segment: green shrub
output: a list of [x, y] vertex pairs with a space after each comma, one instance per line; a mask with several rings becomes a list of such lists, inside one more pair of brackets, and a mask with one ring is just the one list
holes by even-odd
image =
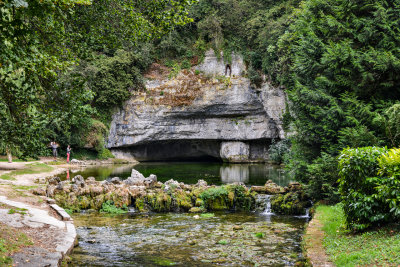
[[111, 152], [111, 151], [105, 148], [102, 149], [102, 150], [98, 152], [98, 158], [101, 159], [105, 159], [114, 158], [114, 156]]
[[[400, 214], [400, 206], [399, 187], [400, 183], [398, 171], [395, 175], [391, 170], [396, 169], [390, 164], [397, 161], [393, 159], [398, 154], [395, 152], [388, 152], [386, 148], [372, 147], [364, 147], [352, 149], [348, 148], [343, 150], [339, 158], [339, 187], [348, 228], [354, 230], [362, 230], [368, 227], [390, 221]], [[393, 175], [390, 177], [384, 176], [387, 174]]]
[[178, 63], [174, 63], [172, 67], [171, 71], [168, 77], [170, 79], [174, 78], [178, 75], [181, 70], [181, 68], [179, 64]]
[[257, 87], [261, 87], [263, 80], [262, 76], [261, 76], [260, 72], [255, 69], [251, 67], [250, 67], [248, 71], [248, 77], [251, 83]]
[[331, 203], [335, 203], [339, 202], [339, 194], [337, 191], [338, 170], [338, 165], [337, 158], [329, 154], [325, 153], [321, 153], [321, 156], [314, 160], [311, 164], [307, 165], [306, 170], [308, 180], [305, 188], [308, 194], [313, 197], [314, 200], [318, 200], [323, 199]]
[[102, 204], [102, 209], [101, 207], [100, 212], [108, 213], [113, 214], [121, 214], [126, 213], [128, 212], [128, 208], [125, 206], [122, 208], [117, 208], [112, 201], [108, 200]]
[[385, 154], [378, 158], [379, 166], [379, 170], [378, 172], [381, 177], [380, 183], [376, 188], [378, 192], [378, 197], [388, 205], [389, 205], [391, 218], [395, 219], [400, 217], [400, 149], [395, 148], [390, 150]]
[[189, 69], [191, 68], [191, 64], [189, 60], [186, 59], [182, 61], [181, 66], [182, 69]]
[[272, 139], [272, 142], [270, 146], [268, 151], [270, 159], [274, 162], [278, 164], [281, 164], [284, 160], [285, 155], [290, 152], [290, 140], [288, 139], [284, 139], [277, 142], [276, 143], [275, 139]]

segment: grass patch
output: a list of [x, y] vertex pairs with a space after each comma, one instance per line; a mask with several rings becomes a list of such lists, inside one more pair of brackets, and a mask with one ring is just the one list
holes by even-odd
[[265, 237], [265, 233], [261, 232], [257, 232], [259, 233], [255, 233], [255, 236], [258, 238], [264, 238]]
[[223, 240], [219, 240], [218, 243], [218, 244], [223, 245], [227, 245], [228, 243], [228, 241], [224, 239]]
[[121, 208], [116, 207], [112, 201], [108, 200], [102, 204], [102, 209], [101, 207], [100, 212], [112, 214], [123, 214], [128, 212], [128, 208], [124, 205], [124, 206], [125, 207]]
[[65, 160], [57, 160], [55, 161], [51, 161], [46, 164], [50, 165], [54, 165], [52, 166], [58, 165], [62, 165], [67, 164], [67, 161]]
[[[12, 162], [24, 162], [31, 161], [35, 161], [35, 159], [31, 158], [27, 158], [26, 160], [22, 159], [14, 158], [13, 157]], [[0, 156], [0, 162], [8, 162], [8, 161], [7, 157], [3, 156]]]
[[400, 224], [395, 224], [389, 225], [357, 234], [350, 233], [345, 227], [345, 218], [341, 204], [334, 206], [326, 206], [322, 205], [317, 207], [316, 211], [320, 216], [320, 220], [323, 226], [322, 230], [325, 232], [325, 237], [323, 242], [326, 249], [327, 253], [332, 261], [336, 266], [364, 266], [368, 265], [389, 266], [400, 266]]
[[32, 164], [27, 164], [25, 168], [23, 169], [11, 171], [10, 173], [7, 173], [0, 176], [0, 179], [7, 180], [15, 180], [15, 176], [19, 175], [30, 174], [34, 174], [39, 173], [52, 171], [54, 168], [43, 163], [30, 163]]
[[175, 262], [168, 259], [162, 258], [155, 258], [154, 257], [153, 262], [156, 264], [160, 266], [173, 266], [177, 264]]
[[32, 186], [16, 185], [12, 185], [12, 188], [18, 190], [28, 190], [39, 187], [37, 186]]
[[214, 213], [204, 213], [200, 215], [200, 217], [205, 218], [209, 218], [214, 217]]
[[16, 229], [6, 225], [0, 222], [0, 266], [12, 266], [13, 261], [10, 255], [18, 251], [23, 247], [33, 245], [33, 243], [27, 236]]
[[23, 208], [11, 208], [8, 212], [8, 214], [13, 214], [18, 213], [22, 215], [28, 214], [26, 213], [27, 209]]

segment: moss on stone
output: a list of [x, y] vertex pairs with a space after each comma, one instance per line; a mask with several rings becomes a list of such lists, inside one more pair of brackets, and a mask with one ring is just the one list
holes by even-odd
[[188, 211], [191, 213], [202, 213], [206, 211], [203, 207], [193, 207]]
[[204, 206], [204, 202], [201, 198], [197, 198], [195, 201], [195, 206], [198, 207]]
[[142, 197], [138, 198], [136, 198], [135, 201], [135, 205], [136, 209], [140, 212], [146, 212], [147, 210], [145, 206], [145, 199]]
[[172, 198], [173, 196], [174, 201], [176, 204], [178, 209], [181, 210], [181, 209], [185, 211], [186, 211], [193, 207], [192, 201], [190, 195], [185, 192], [186, 191], [180, 190], [175, 190], [173, 193]]
[[279, 214], [290, 215], [301, 215], [305, 214], [307, 208], [311, 206], [311, 204], [306, 195], [302, 190], [297, 192], [290, 192], [286, 194], [282, 195], [276, 195], [271, 198], [271, 205], [272, 211]]
[[171, 211], [172, 205], [172, 200], [171, 196], [162, 191], [158, 191], [160, 192], [156, 192], [147, 194], [145, 198], [147, 202], [153, 211], [162, 212]]

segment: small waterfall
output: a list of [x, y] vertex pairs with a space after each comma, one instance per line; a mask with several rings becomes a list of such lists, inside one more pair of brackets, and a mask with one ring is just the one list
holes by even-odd
[[128, 208], [128, 212], [131, 213], [135, 213], [136, 211], [134, 207], [130, 206]]
[[265, 210], [261, 213], [264, 215], [273, 215], [274, 213], [272, 212], [271, 205], [271, 199], [270, 201], [271, 195], [265, 195]]
[[305, 209], [307, 210], [306, 211], [304, 215], [295, 216], [295, 217], [300, 218], [305, 218], [309, 219], [310, 215], [310, 207]]

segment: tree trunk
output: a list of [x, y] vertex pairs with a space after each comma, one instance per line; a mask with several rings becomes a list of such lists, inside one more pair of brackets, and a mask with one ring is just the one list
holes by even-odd
[[6, 148], [6, 152], [8, 160], [8, 163], [12, 163], [12, 154], [10, 149], [8, 148]]

